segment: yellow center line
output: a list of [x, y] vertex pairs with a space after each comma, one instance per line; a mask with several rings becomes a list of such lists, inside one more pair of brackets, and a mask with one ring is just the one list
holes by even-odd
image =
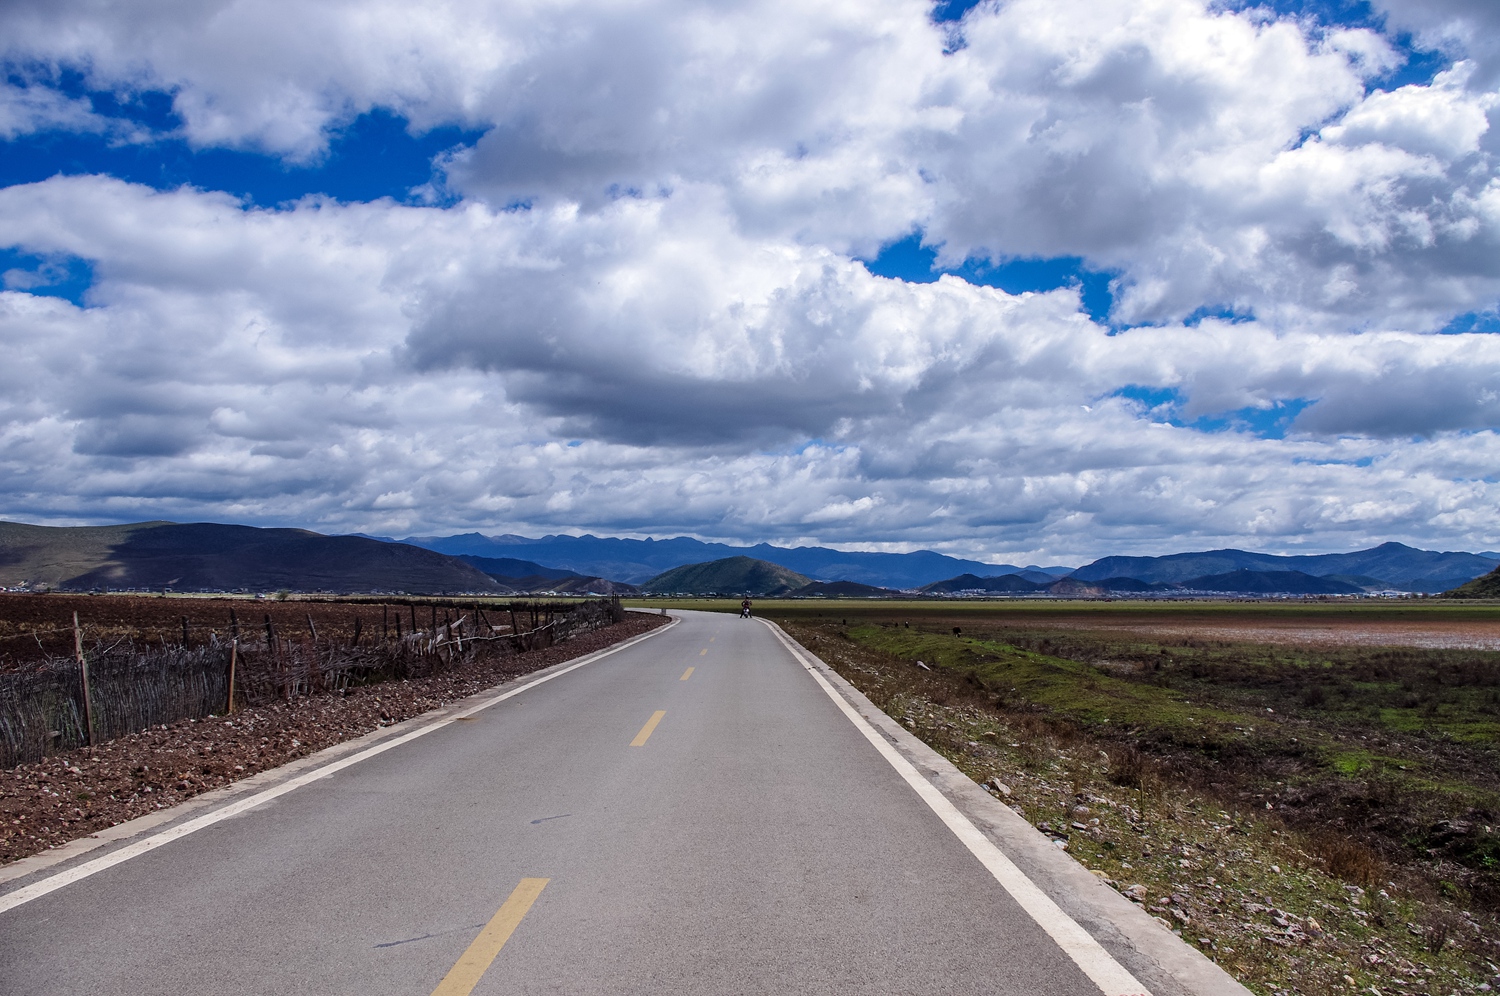
[[491, 964], [549, 881], [544, 878], [524, 878], [435, 989], [432, 996], [468, 996]]
[[716, 637], [711, 637], [709, 642], [711, 643], [715, 641]]
[[679, 680], [683, 681], [688, 680], [696, 668], [689, 666], [685, 671]]
[[705, 647], [704, 649], [700, 651], [700, 656], [705, 656], [707, 651]]
[[631, 743], [630, 746], [637, 747], [645, 745], [645, 744], [665, 714], [665, 711], [655, 711]]

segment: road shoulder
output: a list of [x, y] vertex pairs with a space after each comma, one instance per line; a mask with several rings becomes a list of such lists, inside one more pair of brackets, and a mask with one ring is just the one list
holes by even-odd
[[878, 708], [823, 660], [776, 627], [845, 701], [1036, 885], [1156, 996], [1248, 996], [1251, 992], [1212, 962], [1052, 844], [1050, 840], [1018, 814], [985, 791], [942, 756]]

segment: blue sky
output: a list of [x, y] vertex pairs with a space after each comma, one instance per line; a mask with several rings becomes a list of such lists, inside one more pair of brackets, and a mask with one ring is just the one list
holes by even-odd
[[1500, 223], [1494, 118], [1500, 69], [1493, 12], [1484, 3], [1143, 4], [1093, 1], [928, 4], [881, 0], [862, 10], [787, 9], [767, 0], [680, 16], [646, 5], [626, 24], [605, 4], [582, 3], [563, 26], [545, 7], [507, 18], [491, 5], [449, 0], [351, 13], [337, 4], [229, 4], [183, 21], [105, 3], [85, 10], [21, 3], [0, 13], [7, 72], [0, 111], [0, 330], [13, 364], [0, 397], [0, 514], [33, 521], [202, 518], [380, 533], [585, 531], [943, 550], [1021, 563], [1204, 545], [1337, 550], [1390, 538], [1445, 547], [1494, 548], [1495, 377], [1500, 375]]

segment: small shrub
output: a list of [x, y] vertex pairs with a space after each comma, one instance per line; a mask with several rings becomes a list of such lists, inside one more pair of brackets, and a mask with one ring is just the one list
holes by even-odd
[[1424, 931], [1426, 946], [1429, 952], [1435, 955], [1440, 953], [1460, 927], [1460, 920], [1448, 910], [1440, 909], [1432, 912], [1427, 921]]
[[1108, 779], [1114, 784], [1124, 787], [1138, 789], [1144, 788], [1149, 772], [1149, 765], [1144, 756], [1132, 746], [1122, 746], [1109, 753]]
[[1310, 842], [1312, 852], [1321, 859], [1329, 874], [1344, 881], [1364, 887], [1370, 887], [1383, 878], [1384, 863], [1378, 855], [1368, 847], [1339, 833], [1329, 832], [1314, 836]]

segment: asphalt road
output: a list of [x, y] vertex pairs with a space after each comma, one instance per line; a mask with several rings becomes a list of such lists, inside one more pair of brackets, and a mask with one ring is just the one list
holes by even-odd
[[688, 612], [673, 629], [243, 813], [0, 914], [0, 992], [32, 995], [169, 993], [428, 994], [497, 994], [1059, 994], [1096, 996], [1100, 991], [989, 873], [760, 621]]

